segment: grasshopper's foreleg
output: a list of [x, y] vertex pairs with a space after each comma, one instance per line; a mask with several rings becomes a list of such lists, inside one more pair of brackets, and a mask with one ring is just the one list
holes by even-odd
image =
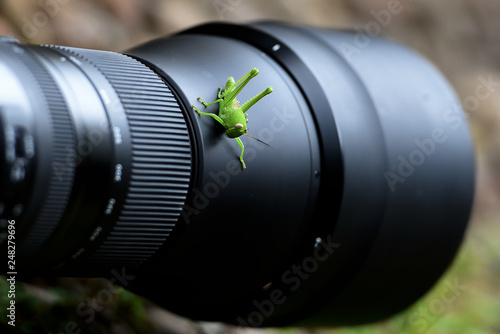
[[242, 165], [242, 170], [245, 170], [246, 168], [245, 162], [244, 162], [243, 158], [244, 150], [244, 146], [240, 138], [238, 137], [235, 138], [235, 139], [240, 147], [241, 148], [240, 161]]
[[243, 113], [247, 113], [245, 112], [249, 109], [256, 103], [264, 97], [269, 94], [273, 92], [273, 88], [272, 87], [268, 87], [267, 89], [257, 95], [246, 102], [241, 106]]
[[196, 106], [192, 105], [192, 106], [196, 111], [198, 114], [203, 115], [210, 116], [212, 117], [223, 126], [226, 127], [226, 125], [224, 121], [217, 115], [212, 113], [201, 112]]
[[204, 98], [198, 97], [198, 101], [199, 101], [206, 107], [210, 106], [217, 103], [225, 101], [221, 98], [220, 98], [210, 103], [205, 102]]

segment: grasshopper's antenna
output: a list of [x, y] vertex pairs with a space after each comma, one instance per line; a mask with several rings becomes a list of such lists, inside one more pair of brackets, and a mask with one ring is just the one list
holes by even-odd
[[247, 136], [248, 136], [254, 139], [263, 144], [264, 144], [269, 147], [273, 149], [274, 149], [274, 147], [263, 141], [249, 134], [245, 133], [243, 134]]

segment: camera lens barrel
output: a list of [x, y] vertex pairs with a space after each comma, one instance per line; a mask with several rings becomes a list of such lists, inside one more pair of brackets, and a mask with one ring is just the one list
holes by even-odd
[[[425, 59], [395, 43], [367, 36], [362, 45], [356, 32], [323, 30], [266, 22], [250, 25], [208, 24], [138, 46], [123, 54], [52, 46], [22, 46], [11, 40], [0, 40], [0, 155], [0, 224], [15, 218], [19, 233], [19, 272], [76, 276], [110, 276], [113, 270], [134, 278], [124, 286], [173, 311], [196, 319], [220, 321], [246, 326], [317, 325], [346, 325], [378, 320], [402, 310], [423, 295], [446, 270], [461, 243], [471, 208], [474, 185], [474, 156], [466, 118], [450, 85]], [[243, 103], [270, 85], [275, 90], [248, 111], [248, 133], [272, 145], [272, 149], [250, 138], [244, 137], [246, 170], [242, 171], [237, 142], [224, 137], [224, 128], [210, 117], [197, 115], [190, 105], [217, 114], [218, 104], [205, 108], [196, 98], [214, 101], [229, 76], [238, 79], [254, 67], [260, 71], [237, 97]]]
[[[36, 77], [24, 86], [35, 86], [42, 92], [29, 100], [36, 104], [45, 102], [47, 115], [37, 115], [38, 110], [34, 107], [23, 110], [28, 116], [17, 124], [2, 124], [5, 130], [22, 133], [30, 121], [34, 128], [23, 137], [29, 136], [34, 151], [31, 162], [20, 156], [24, 168], [33, 168], [41, 189], [30, 198], [41, 205], [20, 203], [6, 205], [4, 215], [17, 218], [13, 211], [20, 206], [32, 209], [27, 213], [19, 212], [20, 220], [32, 225], [20, 246], [20, 256], [27, 255], [26, 261], [20, 261], [20, 270], [45, 272], [60, 267], [65, 267], [65, 271], [84, 276], [97, 275], [104, 270], [122, 266], [133, 268], [149, 258], [167, 239], [178, 218], [187, 194], [191, 177], [191, 152], [190, 137], [184, 117], [176, 100], [162, 79], [143, 64], [125, 55], [109, 52], [46, 46], [20, 46], [13, 44], [6, 46], [6, 54], [18, 52], [22, 63]], [[7, 123], [17, 111], [6, 109], [4, 118]], [[20, 195], [29, 194], [31, 189], [24, 187]], [[15, 173], [16, 164], [10, 164], [11, 174]], [[51, 120], [51, 127], [43, 123], [45, 118]], [[17, 153], [19, 144], [15, 144], [12, 150]], [[10, 181], [22, 184], [26, 180], [14, 180]], [[79, 236], [79, 244], [75, 244], [75, 235]], [[82, 255], [86, 260], [76, 261]], [[47, 147], [41, 146], [45, 140]]]

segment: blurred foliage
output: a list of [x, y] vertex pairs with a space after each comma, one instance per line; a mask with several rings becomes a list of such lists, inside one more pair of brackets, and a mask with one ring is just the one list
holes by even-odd
[[[113, 294], [108, 304], [92, 304], [100, 290], [108, 289], [109, 281], [102, 279], [38, 279], [33, 280], [29, 283], [16, 282], [16, 333], [70, 333], [79, 331], [95, 334], [114, 333], [150, 333], [155, 331], [146, 313], [144, 300], [122, 288], [117, 288], [117, 293]], [[8, 283], [4, 280], [0, 280], [0, 308], [5, 309], [9, 302], [7, 297]], [[7, 325], [8, 319], [2, 316], [0, 323], [5, 332], [14, 332], [12, 327]], [[80, 317], [79, 313], [85, 315]]]
[[[95, 318], [88, 323], [76, 311], [77, 307], [109, 284], [103, 279], [35, 279], [28, 284], [17, 283], [17, 330], [21, 333], [58, 333], [67, 331], [66, 325], [73, 321], [83, 333], [307, 333], [325, 334], [384, 333], [404, 334], [441, 333], [500, 333], [500, 245], [498, 238], [500, 231], [500, 92], [496, 88], [490, 97], [474, 108], [466, 107], [477, 149], [477, 186], [474, 210], [466, 240], [453, 266], [428, 294], [405, 312], [380, 323], [350, 328], [328, 329], [241, 329], [218, 324], [196, 323], [173, 315], [122, 289], [114, 295], [111, 303], [95, 314]], [[350, 1], [306, 0], [22, 0], [0, 0], [0, 34], [15, 36], [23, 42], [34, 43], [48, 43], [119, 51], [150, 39], [168, 34], [206, 21], [225, 20], [240, 22], [265, 19], [275, 19], [330, 28], [364, 28], [367, 23], [376, 20], [374, 14], [385, 9], [392, 0]], [[392, 16], [388, 25], [382, 28], [382, 34], [412, 47], [429, 58], [449, 79], [463, 102], [475, 94], [481, 77], [500, 83], [500, 2], [496, 0], [401, 0], [403, 12]], [[443, 294], [449, 297], [449, 287], [454, 281], [464, 287], [452, 302], [443, 298]], [[0, 279], [0, 309], [4, 310], [8, 302], [6, 295], [8, 287], [5, 280]], [[0, 319], [0, 333], [12, 332], [12, 328], [6, 325], [6, 319], [3, 315]]]

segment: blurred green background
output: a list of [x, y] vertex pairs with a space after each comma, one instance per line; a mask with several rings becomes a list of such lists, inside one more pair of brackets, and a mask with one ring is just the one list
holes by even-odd
[[[107, 284], [106, 280], [92, 279], [35, 279], [29, 284], [18, 285], [17, 306], [17, 331], [25, 333], [51, 333], [70, 332], [64, 326], [70, 321], [74, 321], [82, 333], [356, 333], [500, 333], [500, 199], [500, 33], [500, 0], [401, 0], [402, 12], [392, 16], [389, 24], [382, 28], [382, 35], [408, 45], [426, 56], [444, 73], [456, 90], [468, 113], [477, 152], [477, 181], [475, 203], [468, 232], [462, 248], [453, 265], [431, 292], [405, 312], [380, 323], [352, 328], [322, 329], [245, 329], [210, 323], [198, 323], [176, 316], [124, 290], [115, 295], [112, 301], [87, 323], [75, 313], [75, 309], [81, 302], [91, 298]], [[390, 3], [398, 0], [345, 1], [310, 0], [0, 0], [0, 34], [15, 36], [23, 42], [39, 44], [45, 43], [119, 51], [156, 37], [163, 36], [206, 21], [221, 20], [239, 22], [264, 19], [274, 19], [320, 27], [362, 29], [371, 21], [375, 20], [373, 13], [387, 8]], [[475, 94], [481, 78], [489, 79], [494, 82], [492, 95], [476, 104], [467, 103]], [[0, 309], [5, 310], [7, 286], [3, 278], [0, 282]], [[452, 301], [443, 299], [443, 295], [452, 284], [460, 286]], [[12, 330], [3, 314], [0, 323], [2, 333]]]

